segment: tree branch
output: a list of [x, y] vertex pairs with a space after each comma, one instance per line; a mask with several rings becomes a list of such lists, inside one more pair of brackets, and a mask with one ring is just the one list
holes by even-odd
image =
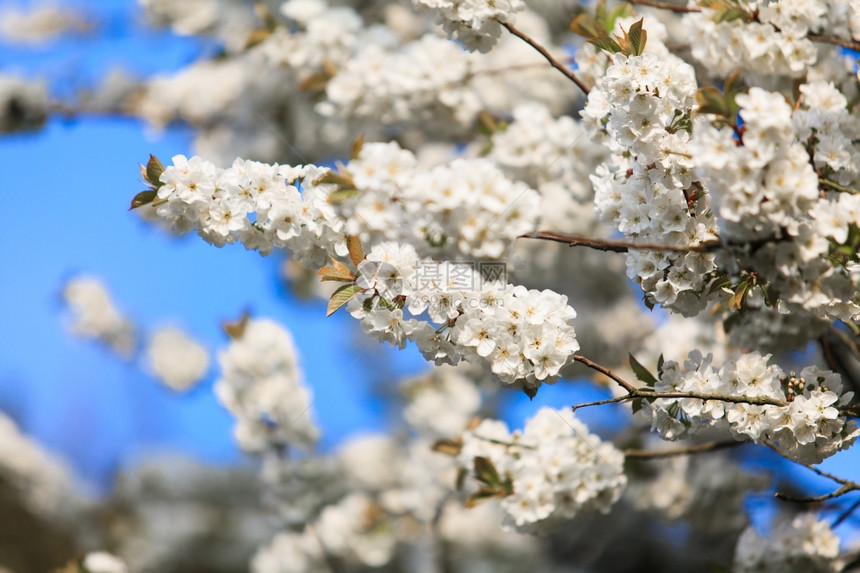
[[720, 241], [708, 241], [695, 245], [685, 246], [651, 243], [640, 243], [620, 240], [596, 239], [579, 235], [558, 233], [547, 231], [538, 231], [536, 232], [522, 235], [517, 238], [539, 239], [562, 243], [572, 246], [583, 246], [607, 252], [625, 252], [636, 249], [641, 250], [654, 250], [676, 252], [713, 252], [723, 246]]
[[623, 452], [626, 458], [649, 459], [658, 459], [705, 452], [709, 452], [741, 445], [745, 443], [741, 441], [727, 441], [725, 442], [710, 442], [682, 448], [678, 448], [670, 450], [626, 450]]
[[773, 441], [768, 439], [764, 443], [784, 458], [804, 467], [812, 471], [818, 475], [829, 479], [841, 485], [841, 487], [831, 493], [804, 498], [790, 496], [790, 495], [777, 492], [775, 495], [779, 500], [801, 503], [812, 503], [829, 500], [846, 494], [853, 491], [860, 491], [860, 484], [837, 476], [819, 469], [810, 464], [795, 460], [790, 457], [776, 445]]
[[503, 22], [502, 24], [507, 30], [527, 43], [540, 53], [552, 66], [560, 71], [569, 79], [576, 84], [583, 93], [588, 95], [589, 89], [584, 83], [567, 68], [557, 60], [542, 46], [529, 36], [521, 31], [511, 24]]
[[573, 358], [576, 361], [581, 363], [590, 368], [607, 376], [617, 383], [630, 394], [637, 392], [637, 388], [628, 382], [627, 382], [609, 369], [581, 355], [574, 355]]

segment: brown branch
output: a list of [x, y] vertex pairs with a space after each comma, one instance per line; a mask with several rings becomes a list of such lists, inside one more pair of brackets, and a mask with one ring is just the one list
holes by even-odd
[[860, 42], [857, 42], [836, 37], [807, 33], [806, 38], [814, 42], [825, 43], [836, 45], [849, 49], [857, 51], [860, 51]]
[[590, 368], [607, 376], [617, 383], [629, 393], [627, 394], [633, 394], [637, 392], [637, 388], [628, 382], [627, 382], [609, 369], [581, 355], [573, 355], [574, 360], [581, 363]]
[[669, 10], [669, 11], [681, 13], [688, 13], [701, 12], [701, 9], [697, 7], [691, 7], [652, 0], [628, 0], [628, 3], [635, 5], [640, 5], [653, 8]]
[[640, 243], [620, 240], [596, 239], [579, 235], [558, 233], [547, 231], [538, 231], [536, 232], [522, 235], [517, 238], [539, 239], [562, 243], [572, 246], [583, 246], [607, 252], [625, 252], [636, 249], [641, 250], [652, 250], [676, 252], [712, 252], [723, 246], [721, 242], [716, 240], [704, 242], [697, 245], [680, 246], [652, 243]]
[[626, 450], [623, 452], [626, 458], [649, 459], [658, 459], [698, 453], [715, 451], [744, 444], [746, 442], [738, 441], [728, 441], [724, 442], [710, 442], [687, 447], [668, 450]]
[[502, 24], [507, 30], [527, 43], [540, 53], [553, 67], [557, 69], [578, 86], [583, 93], [587, 95], [590, 89], [574, 74], [557, 60], [541, 45], [529, 36], [521, 31], [511, 24], [503, 22]]
[[798, 461], [793, 459], [781, 449], [771, 440], [767, 439], [764, 443], [784, 458], [804, 467], [812, 471], [818, 475], [829, 479], [838, 483], [841, 487], [831, 493], [815, 496], [803, 498], [790, 496], [790, 495], [777, 492], [775, 495], [779, 500], [801, 503], [812, 503], [829, 500], [843, 495], [853, 491], [860, 491], [860, 484], [837, 476], [828, 472], [819, 469], [810, 464]]

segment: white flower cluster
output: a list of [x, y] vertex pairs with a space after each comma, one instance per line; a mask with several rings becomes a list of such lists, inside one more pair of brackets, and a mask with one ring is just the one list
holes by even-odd
[[840, 375], [811, 366], [806, 367], [797, 375], [783, 372], [778, 366], [767, 364], [770, 356], [752, 352], [731, 357], [718, 369], [712, 365], [710, 355], [704, 358], [699, 351], [692, 351], [682, 367], [675, 361], [665, 362], [654, 389], [659, 392], [672, 392], [712, 394], [741, 398], [769, 400], [777, 404], [760, 404], [691, 398], [660, 398], [643, 403], [643, 413], [651, 419], [652, 427], [665, 439], [673, 440], [687, 436], [710, 426], [729, 431], [737, 440], [748, 439], [760, 443], [770, 439], [791, 459], [806, 463], [817, 463], [854, 443], [858, 434], [856, 420], [847, 421], [838, 408], [851, 400], [853, 392], [843, 393]]
[[301, 178], [317, 176], [323, 172], [314, 166], [296, 167], [273, 165], [237, 159], [230, 168], [223, 170], [197, 156], [189, 159], [179, 154], [161, 175], [162, 186], [158, 189], [157, 214], [181, 233], [195, 228], [206, 241], [218, 246], [239, 241], [249, 248], [268, 254], [275, 247], [287, 248], [293, 257], [310, 266], [323, 266], [328, 254], [345, 255], [347, 251], [341, 230], [342, 224], [319, 189], [309, 185], [300, 193], [294, 184]]
[[95, 338], [104, 342], [120, 355], [127, 358], [133, 354], [136, 346], [136, 338], [132, 322], [119, 311], [114, 304], [107, 289], [101, 281], [93, 277], [79, 276], [68, 281], [63, 289], [63, 297], [70, 313], [72, 333], [87, 338]]
[[234, 433], [240, 446], [247, 451], [258, 452], [289, 445], [309, 449], [320, 436], [310, 408], [311, 393], [302, 380], [292, 338], [284, 328], [270, 319], [255, 319], [247, 322], [241, 335], [232, 341], [228, 348], [219, 354], [221, 376], [215, 385], [216, 396], [236, 419]]
[[158, 25], [170, 26], [175, 33], [185, 36], [208, 34], [215, 35], [224, 41], [229, 49], [234, 51], [241, 49], [257, 23], [253, 10], [241, 0], [184, 0], [180, 2], [173, 2], [169, 0], [138, 0], [151, 22]]
[[[509, 181], [488, 159], [458, 159], [429, 171], [417, 169], [415, 155], [395, 144], [366, 144], [358, 156], [341, 170], [357, 188], [347, 191], [356, 195], [333, 201], [329, 194], [343, 192], [335, 184], [314, 182], [325, 170], [314, 166], [296, 167], [272, 165], [238, 159], [225, 171], [198, 157], [177, 156], [161, 175], [157, 204], [157, 214], [181, 232], [195, 228], [204, 239], [218, 246], [238, 241], [265, 254], [275, 247], [286, 248], [294, 258], [310, 266], [322, 267], [327, 255], [346, 256], [344, 233], [360, 236], [363, 242], [384, 239], [413, 243], [423, 255], [500, 258], [519, 235], [536, 230], [539, 207], [539, 194], [526, 186]], [[301, 179], [302, 193], [294, 185]]]
[[[690, 147], [689, 126], [696, 86], [693, 67], [674, 56], [660, 57], [647, 53], [640, 56], [614, 55], [612, 64], [591, 92], [582, 115], [592, 137], [604, 139], [614, 155], [593, 174], [596, 209], [604, 221], [612, 223], [630, 239], [681, 246], [690, 246], [715, 238], [716, 226], [708, 216], [709, 202], [700, 185], [694, 178], [694, 156]], [[704, 284], [708, 273], [714, 269], [713, 255], [699, 252], [678, 253], [631, 250], [627, 257], [628, 276], [639, 281], [644, 291], [657, 302], [685, 314], [694, 314], [704, 306], [698, 295]]]
[[[487, 281], [470, 266], [419, 259], [413, 247], [390, 242], [375, 245], [358, 268], [359, 276], [356, 284], [364, 289], [349, 301], [347, 308], [354, 317], [361, 320], [362, 328], [373, 337], [404, 348], [407, 339], [413, 340], [427, 359], [440, 363], [456, 364], [460, 360], [489, 363], [492, 372], [507, 384], [522, 384], [527, 390], [536, 390], [542, 382], [553, 383], [579, 347], [571, 321], [577, 314], [567, 303], [567, 297], [550, 291], [529, 290], [524, 287]], [[414, 318], [426, 313], [431, 322], [404, 317], [404, 307]]]
[[11, 6], [0, 11], [0, 36], [6, 43], [12, 43], [36, 45], [56, 39], [59, 35], [69, 32], [83, 33], [92, 27], [84, 15], [73, 10], [68, 7], [62, 7], [55, 5], [45, 4], [32, 6], [27, 9], [17, 9]]
[[157, 331], [151, 336], [146, 350], [149, 367], [155, 376], [170, 388], [177, 391], [185, 391], [202, 379], [209, 367], [209, 355], [205, 347], [192, 338], [181, 329], [173, 327], [167, 327]]
[[[732, 19], [725, 21], [720, 18], [722, 13], [703, 5], [701, 12], [687, 15], [686, 19], [693, 57], [703, 63], [713, 74], [725, 76], [740, 67], [756, 74], [802, 76], [806, 69], [817, 61], [818, 49], [806, 36], [827, 13], [827, 3], [819, 0], [754, 0], [737, 7], [750, 16]], [[751, 19], [752, 14], [757, 14], [757, 18]]]
[[690, 147], [699, 160], [695, 170], [707, 183], [720, 217], [721, 237], [731, 243], [762, 243], [754, 249], [738, 250], [736, 266], [754, 270], [780, 302], [815, 315], [851, 320], [860, 315], [860, 269], [854, 256], [841, 261], [830, 256], [834, 248], [847, 242], [851, 228], [856, 230], [860, 221], [860, 197], [839, 192], [820, 193], [819, 176], [810, 161], [811, 154], [819, 170], [829, 169], [837, 186], [839, 180], [851, 183], [857, 180], [857, 169], [851, 162], [858, 158], [858, 151], [849, 141], [858, 128], [851, 126], [845, 98], [831, 85], [818, 82], [801, 86], [801, 92], [810, 105], [820, 104], [822, 108], [793, 111], [781, 95], [753, 87], [748, 93], [736, 96], [743, 124], [739, 142], [730, 127], [714, 127], [705, 117], [696, 122], [696, 139]]
[[481, 403], [481, 395], [475, 383], [454, 368], [445, 366], [432, 369], [430, 374], [405, 382], [404, 391], [409, 398], [409, 403], [403, 410], [403, 418], [412, 427], [423, 435], [445, 437], [455, 436], [464, 430], [471, 419], [476, 414]]
[[9, 484], [14, 492], [16, 498], [21, 500], [26, 508], [35, 515], [41, 516], [51, 521], [64, 520], [85, 507], [85, 500], [77, 493], [70, 469], [62, 462], [21, 432], [13, 420], [0, 412], [0, 479], [5, 484]]
[[388, 125], [420, 125], [426, 129], [442, 126], [447, 129], [450, 124], [468, 127], [474, 117], [481, 109], [482, 104], [477, 95], [466, 83], [474, 68], [473, 59], [459, 47], [443, 38], [428, 34], [417, 40], [404, 45], [387, 46], [370, 43], [349, 60], [326, 85], [326, 99], [315, 108], [323, 116], [332, 116], [352, 121], [370, 120]]
[[572, 518], [583, 512], [599, 511], [605, 513], [619, 497], [627, 482], [623, 469], [624, 455], [610, 443], [601, 441], [599, 437], [589, 433], [588, 428], [568, 411], [560, 412], [550, 408], [542, 408], [527, 422], [523, 431], [510, 432], [503, 421], [486, 419], [462, 436], [462, 448], [458, 456], [459, 465], [473, 472], [478, 466], [474, 458], [484, 458], [490, 462], [501, 480], [510, 480], [510, 494], [501, 498], [500, 504], [505, 513], [505, 521], [519, 530], [531, 532], [539, 531], [560, 520]]
[[516, 13], [526, 8], [523, 0], [413, 0], [414, 5], [435, 10], [442, 25], [450, 38], [455, 38], [463, 44], [466, 49], [487, 52], [492, 48], [501, 34], [501, 23], [512, 22]]
[[802, 513], [792, 519], [783, 521], [774, 526], [769, 537], [763, 537], [751, 526], [745, 530], [737, 543], [732, 571], [736, 573], [832, 573], [842, 570], [837, 560], [840, 554], [839, 539], [825, 521], [817, 521], [814, 513]]
[[365, 242], [388, 240], [414, 245], [420, 255], [438, 258], [463, 256], [496, 259], [503, 257], [517, 236], [536, 230], [539, 214], [540, 195], [524, 184], [511, 181], [488, 159], [457, 159], [429, 170], [417, 169], [415, 155], [393, 143], [366, 144], [357, 158], [351, 161], [344, 169], [358, 188], [358, 194], [335, 205], [337, 211], [346, 222], [345, 231], [351, 235], [357, 235]]

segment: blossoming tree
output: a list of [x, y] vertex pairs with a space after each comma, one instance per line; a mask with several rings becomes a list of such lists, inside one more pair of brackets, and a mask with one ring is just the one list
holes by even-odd
[[[260, 484], [280, 528], [258, 547], [249, 562], [254, 573], [338, 571], [632, 571], [636, 570], [835, 571], [849, 570], [856, 554], [832, 530], [851, 520], [859, 477], [825, 472], [815, 465], [852, 447], [857, 437], [855, 387], [860, 381], [860, 125], [857, 62], [860, 4], [847, 0], [692, 0], [687, 4], [642, 0], [588, 3], [558, 0], [188, 1], [140, 0], [150, 19], [181, 34], [215, 37], [223, 52], [168, 76], [110, 82], [74, 105], [73, 113], [131, 113], [158, 127], [181, 121], [194, 127], [197, 155], [145, 159], [139, 173], [148, 188], [129, 197], [132, 210], [169, 233], [193, 233], [218, 248], [238, 242], [255, 255], [287, 254], [290, 280], [327, 299], [327, 313], [351, 314], [365, 335], [400, 349], [413, 344], [429, 363], [427, 375], [404, 383], [403, 433], [353, 440], [331, 455], [312, 455], [320, 431], [288, 329], [271, 319], [245, 316], [227, 329], [231, 341], [218, 355], [217, 398], [236, 419], [235, 439], [260, 460]], [[64, 290], [78, 331], [128, 349], [128, 326], [97, 285], [78, 279]], [[492, 405], [501, 392], [525, 392], [539, 407], [543, 384], [599, 384], [609, 397], [560, 410], [538, 407], [528, 420], [500, 421]], [[185, 388], [205, 369], [206, 355], [181, 333], [166, 332], [149, 349], [153, 371], [172, 387]], [[10, 102], [0, 122], [4, 131], [33, 126], [47, 113], [70, 110], [21, 82], [0, 76], [0, 93]], [[117, 540], [115, 554], [91, 553], [70, 567], [89, 572], [169, 570]], [[761, 490], [775, 492], [777, 517], [769, 530], [750, 527], [743, 496]], [[580, 408], [616, 408], [623, 407], [626, 428], [598, 436], [576, 417]], [[832, 491], [815, 497], [789, 486], [790, 463], [831, 480]], [[691, 526], [686, 541], [649, 548], [648, 527], [676, 520]], [[766, 476], [741, 461], [786, 458]]]

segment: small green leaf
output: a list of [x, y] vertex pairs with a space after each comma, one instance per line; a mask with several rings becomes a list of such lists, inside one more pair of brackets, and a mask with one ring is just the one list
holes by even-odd
[[745, 304], [745, 299], [751, 285], [751, 282], [748, 278], [741, 281], [735, 288], [734, 294], [730, 298], [728, 302], [729, 307], [733, 309], [740, 310]]
[[644, 49], [647, 38], [647, 35], [646, 31], [642, 29], [644, 18], [643, 18], [631, 25], [629, 30], [627, 33], [629, 39], [631, 54], [636, 56], [641, 55]]
[[629, 357], [629, 361], [631, 368], [638, 379], [644, 383], [647, 387], [653, 388], [658, 380], [651, 374], [630, 352]]
[[474, 472], [477, 480], [490, 486], [497, 486], [502, 484], [502, 481], [493, 463], [488, 458], [480, 456], [474, 457]]
[[708, 113], [722, 116], [728, 118], [731, 114], [731, 108], [722, 92], [717, 88], [713, 86], [706, 86], [696, 91], [696, 101], [699, 113]]
[[351, 282], [355, 281], [356, 277], [348, 267], [331, 257], [330, 256], [331, 264], [330, 266], [326, 266], [318, 270], [317, 274], [321, 276], [321, 281], [338, 281]]
[[658, 377], [662, 377], [663, 375], [664, 357], [662, 353], [661, 353], [658, 358], [657, 367]]
[[328, 171], [314, 181], [314, 185], [329, 184], [335, 185], [339, 188], [355, 188], [356, 186], [349, 174], [335, 171]]
[[354, 235], [349, 235], [347, 238], [347, 245], [350, 257], [353, 263], [357, 267], [366, 258], [359, 237]]
[[364, 144], [364, 135], [362, 132], [351, 144], [350, 156], [351, 160], [355, 160], [359, 158]]
[[726, 274], [715, 277], [711, 283], [707, 294], [710, 295], [725, 288], [730, 287], [731, 283], [731, 277]]
[[599, 49], [612, 53], [617, 53], [622, 52], [621, 46], [612, 38], [607, 35], [600, 36], [589, 39], [589, 43], [593, 44]]
[[716, 15], [715, 20], [716, 23], [728, 23], [737, 20], [741, 20], [748, 22], [751, 20], [751, 15], [745, 10], [739, 7], [735, 7], [724, 11]]
[[132, 210], [147, 204], [152, 203], [157, 196], [158, 191], [153, 189], [154, 190], [149, 190], [143, 191], [137, 194], [132, 200], [129, 210]]
[[432, 446], [432, 451], [438, 452], [453, 456], [458, 455], [462, 449], [462, 441], [458, 440], [444, 439], [438, 439]]
[[502, 496], [498, 490], [486, 488], [483, 488], [468, 496], [465, 501], [465, 506], [468, 508], [472, 508], [482, 503]]
[[636, 14], [631, 4], [625, 3], [620, 3], [613, 7], [606, 16], [604, 21], [606, 33], [613, 32], [616, 22], [620, 19], [632, 17]]
[[361, 287], [353, 283], [340, 286], [333, 294], [328, 303], [326, 317], [330, 316], [355, 296], [362, 291]]
[[590, 15], [583, 13], [576, 16], [570, 25], [571, 31], [576, 34], [589, 40], [591, 40], [600, 36], [605, 36], [608, 31], [604, 31], [599, 21]]
[[643, 398], [638, 398], [631, 401], [632, 413], [634, 414], [640, 411], [643, 407]]
[[462, 491], [468, 472], [465, 468], [459, 468], [456, 476], [455, 483], [455, 487], [457, 491]]
[[347, 200], [358, 195], [359, 193], [358, 189], [352, 188], [342, 188], [332, 192], [328, 196], [328, 202], [331, 204], [338, 204], [342, 203]]
[[160, 177], [164, 170], [164, 166], [156, 156], [150, 154], [149, 160], [146, 167], [146, 180], [156, 188], [160, 187], [162, 184], [160, 180]]

